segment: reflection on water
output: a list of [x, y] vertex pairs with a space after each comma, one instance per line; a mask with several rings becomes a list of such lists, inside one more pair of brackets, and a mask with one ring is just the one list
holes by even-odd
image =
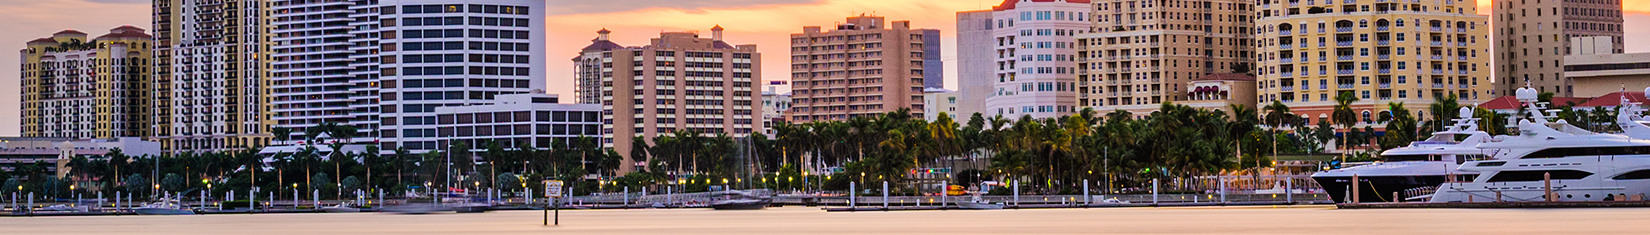
[[0, 234], [261, 234], [284, 235], [307, 234], [640, 234], [718, 234], [737, 233], [788, 234], [829, 233], [949, 234], [1100, 233], [1310, 234], [1441, 234], [1643, 234], [1650, 225], [1650, 208], [1602, 209], [1428, 209], [1336, 210], [1329, 207], [1310, 206], [1305, 207], [1203, 207], [1179, 208], [1041, 209], [985, 211], [935, 211], [827, 213], [815, 208], [793, 207], [754, 211], [713, 211], [709, 209], [572, 211], [562, 211], [561, 227], [543, 227], [541, 211], [500, 211], [478, 214], [401, 215], [369, 213], [353, 214], [303, 214], [63, 217], [0, 217]]

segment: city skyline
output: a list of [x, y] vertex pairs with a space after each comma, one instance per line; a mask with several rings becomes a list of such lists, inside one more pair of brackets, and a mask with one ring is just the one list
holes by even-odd
[[[731, 0], [677, 1], [665, 3], [631, 0], [585, 2], [546, 9], [547, 55], [566, 55], [587, 44], [596, 30], [607, 28], [615, 32], [613, 40], [622, 44], [641, 44], [660, 31], [705, 31], [704, 25], [721, 25], [727, 28], [727, 36], [763, 46], [769, 66], [764, 73], [766, 80], [787, 80], [789, 71], [776, 66], [785, 66], [789, 52], [778, 49], [787, 44], [788, 35], [801, 26], [840, 21], [843, 15], [865, 13], [911, 21], [914, 28], [936, 28], [942, 31], [945, 54], [947, 89], [956, 89], [956, 65], [955, 12], [989, 8], [1001, 2], [992, 0], [969, 1], [871, 0], [769, 1]], [[118, 0], [19, 1], [15, 0], [0, 0], [0, 12], [13, 17], [0, 25], [12, 33], [0, 38], [21, 50], [20, 44], [36, 37], [67, 29], [90, 31], [129, 25], [151, 30], [148, 10], [150, 1]], [[575, 87], [572, 62], [554, 57], [547, 59], [545, 80], [548, 93], [571, 96]], [[18, 96], [0, 97], [0, 136], [15, 136], [19, 134]], [[8, 57], [0, 61], [0, 68], [8, 71], [0, 84], [0, 92], [14, 94], [18, 92], [18, 57]], [[1624, 1], [1626, 24], [1650, 21], [1650, 1]], [[1626, 38], [1650, 37], [1650, 28], [1626, 27]], [[1626, 52], [1650, 51], [1650, 45], [1627, 44]], [[1488, 1], [1478, 1], [1480, 14], [1488, 14]], [[74, 12], [78, 14], [59, 14], [63, 12]], [[82, 17], [86, 15], [94, 15], [102, 17]]]

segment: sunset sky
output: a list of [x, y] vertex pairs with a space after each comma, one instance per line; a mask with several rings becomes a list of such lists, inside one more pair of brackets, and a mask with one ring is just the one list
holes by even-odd
[[[988, 9], [1002, 0], [549, 0], [547, 12], [549, 73], [545, 75], [550, 92], [572, 97], [572, 57], [595, 36], [598, 29], [606, 28], [613, 31], [613, 41], [625, 46], [640, 46], [662, 31], [696, 30], [706, 32], [714, 25], [726, 27], [725, 40], [732, 44], [756, 44], [765, 57], [764, 80], [788, 80], [788, 35], [811, 25], [832, 25], [846, 17], [864, 13], [887, 17], [890, 21], [910, 20], [915, 28], [939, 28], [944, 35], [947, 87], [955, 88], [954, 21], [956, 11]], [[96, 36], [122, 24], [150, 28], [150, 0], [0, 0], [0, 33], [0, 44], [15, 49], [22, 49], [25, 42], [65, 29], [75, 29]], [[0, 136], [16, 136], [18, 132], [18, 87], [19, 61], [17, 56], [0, 56], [0, 108]], [[1625, 0], [1628, 52], [1650, 51], [1650, 43], [1640, 43], [1650, 32], [1643, 24], [1650, 21], [1650, 0]], [[1489, 1], [1479, 0], [1481, 13], [1487, 14]]]

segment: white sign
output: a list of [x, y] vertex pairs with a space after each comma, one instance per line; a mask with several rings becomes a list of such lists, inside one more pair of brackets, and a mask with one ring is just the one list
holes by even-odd
[[562, 192], [563, 182], [559, 180], [544, 180], [545, 190], [545, 196], [548, 197], [559, 198], [562, 196]]

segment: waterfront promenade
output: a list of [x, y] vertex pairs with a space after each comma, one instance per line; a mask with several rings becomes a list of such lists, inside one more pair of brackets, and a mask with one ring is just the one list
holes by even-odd
[[1650, 228], [1650, 209], [1433, 209], [1337, 210], [1330, 206], [1254, 207], [1196, 207], [1008, 210], [984, 211], [914, 211], [830, 213], [809, 207], [787, 207], [756, 211], [717, 211], [703, 209], [562, 210], [560, 227], [542, 227], [540, 211], [501, 211], [476, 214], [402, 215], [374, 213], [335, 214], [287, 214], [156, 216], [30, 217], [0, 218], [0, 230], [10, 234], [397, 234], [748, 234], [1184, 234], [1188, 233], [1211, 234], [1638, 234]]

